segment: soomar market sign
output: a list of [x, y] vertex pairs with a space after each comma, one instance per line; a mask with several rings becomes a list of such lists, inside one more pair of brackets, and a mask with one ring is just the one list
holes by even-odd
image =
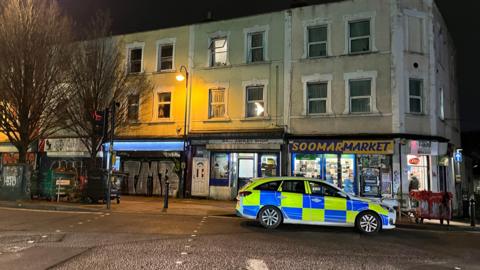
[[327, 141], [321, 140], [323, 141], [294, 141], [289, 144], [289, 148], [291, 152], [318, 153], [334, 153], [357, 154], [394, 154], [394, 142], [391, 140], [335, 140]]

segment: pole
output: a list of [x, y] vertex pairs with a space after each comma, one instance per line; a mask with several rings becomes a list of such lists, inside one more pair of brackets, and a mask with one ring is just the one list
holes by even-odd
[[113, 173], [113, 158], [114, 150], [113, 152], [114, 143], [114, 139], [115, 119], [116, 103], [113, 101], [111, 107], [111, 123], [110, 136], [109, 153], [109, 157], [108, 161], [109, 167], [108, 166], [107, 185], [107, 209], [111, 209], [111, 177]]
[[184, 189], [186, 174], [187, 152], [187, 132], [188, 110], [188, 101], [189, 93], [188, 89], [189, 77], [189, 73], [186, 67], [182, 65], [180, 68], [180, 73], [184, 68], [186, 74], [185, 79], [185, 98], [184, 117], [183, 138], [184, 139], [183, 146], [183, 151], [181, 167], [181, 172], [182, 176], [181, 178], [181, 182], [179, 186], [179, 194], [180, 198], [184, 198]]
[[473, 197], [470, 201], [470, 214], [471, 222], [471, 226], [474, 227], [476, 226], [476, 210], [475, 203], [476, 203]]

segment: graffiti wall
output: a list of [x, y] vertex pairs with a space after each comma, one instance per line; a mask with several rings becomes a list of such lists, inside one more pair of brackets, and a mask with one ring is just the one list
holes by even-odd
[[168, 193], [169, 196], [175, 197], [177, 194], [179, 186], [179, 177], [175, 170], [175, 162], [172, 160], [162, 160], [158, 161], [152, 160], [148, 161], [128, 160], [123, 162], [122, 170], [124, 173], [128, 173], [128, 178], [126, 178], [122, 184], [122, 190], [124, 194], [154, 196], [163, 196], [166, 194], [165, 185], [166, 181], [170, 182]]

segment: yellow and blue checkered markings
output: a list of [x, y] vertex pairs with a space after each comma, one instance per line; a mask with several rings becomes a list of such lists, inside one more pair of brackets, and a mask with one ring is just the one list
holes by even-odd
[[343, 198], [305, 194], [276, 191], [252, 190], [252, 194], [241, 198], [240, 210], [244, 215], [256, 217], [260, 209], [266, 205], [279, 207], [283, 213], [286, 219], [304, 221], [338, 223], [345, 223], [354, 224], [357, 216], [361, 211], [368, 210], [376, 212], [380, 217], [383, 225], [388, 225], [388, 211], [384, 209], [378, 204], [360, 200], [348, 200]]

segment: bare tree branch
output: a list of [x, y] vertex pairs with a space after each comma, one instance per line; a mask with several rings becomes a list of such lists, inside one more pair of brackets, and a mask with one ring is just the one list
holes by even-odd
[[49, 136], [60, 129], [58, 123], [62, 121], [66, 95], [65, 88], [61, 86], [65, 79], [69, 69], [71, 41], [70, 22], [61, 12], [55, 1], [19, 0], [4, 0], [0, 9], [0, 131], [6, 134], [12, 144], [19, 150], [20, 162], [25, 162], [27, 149], [39, 139]]

